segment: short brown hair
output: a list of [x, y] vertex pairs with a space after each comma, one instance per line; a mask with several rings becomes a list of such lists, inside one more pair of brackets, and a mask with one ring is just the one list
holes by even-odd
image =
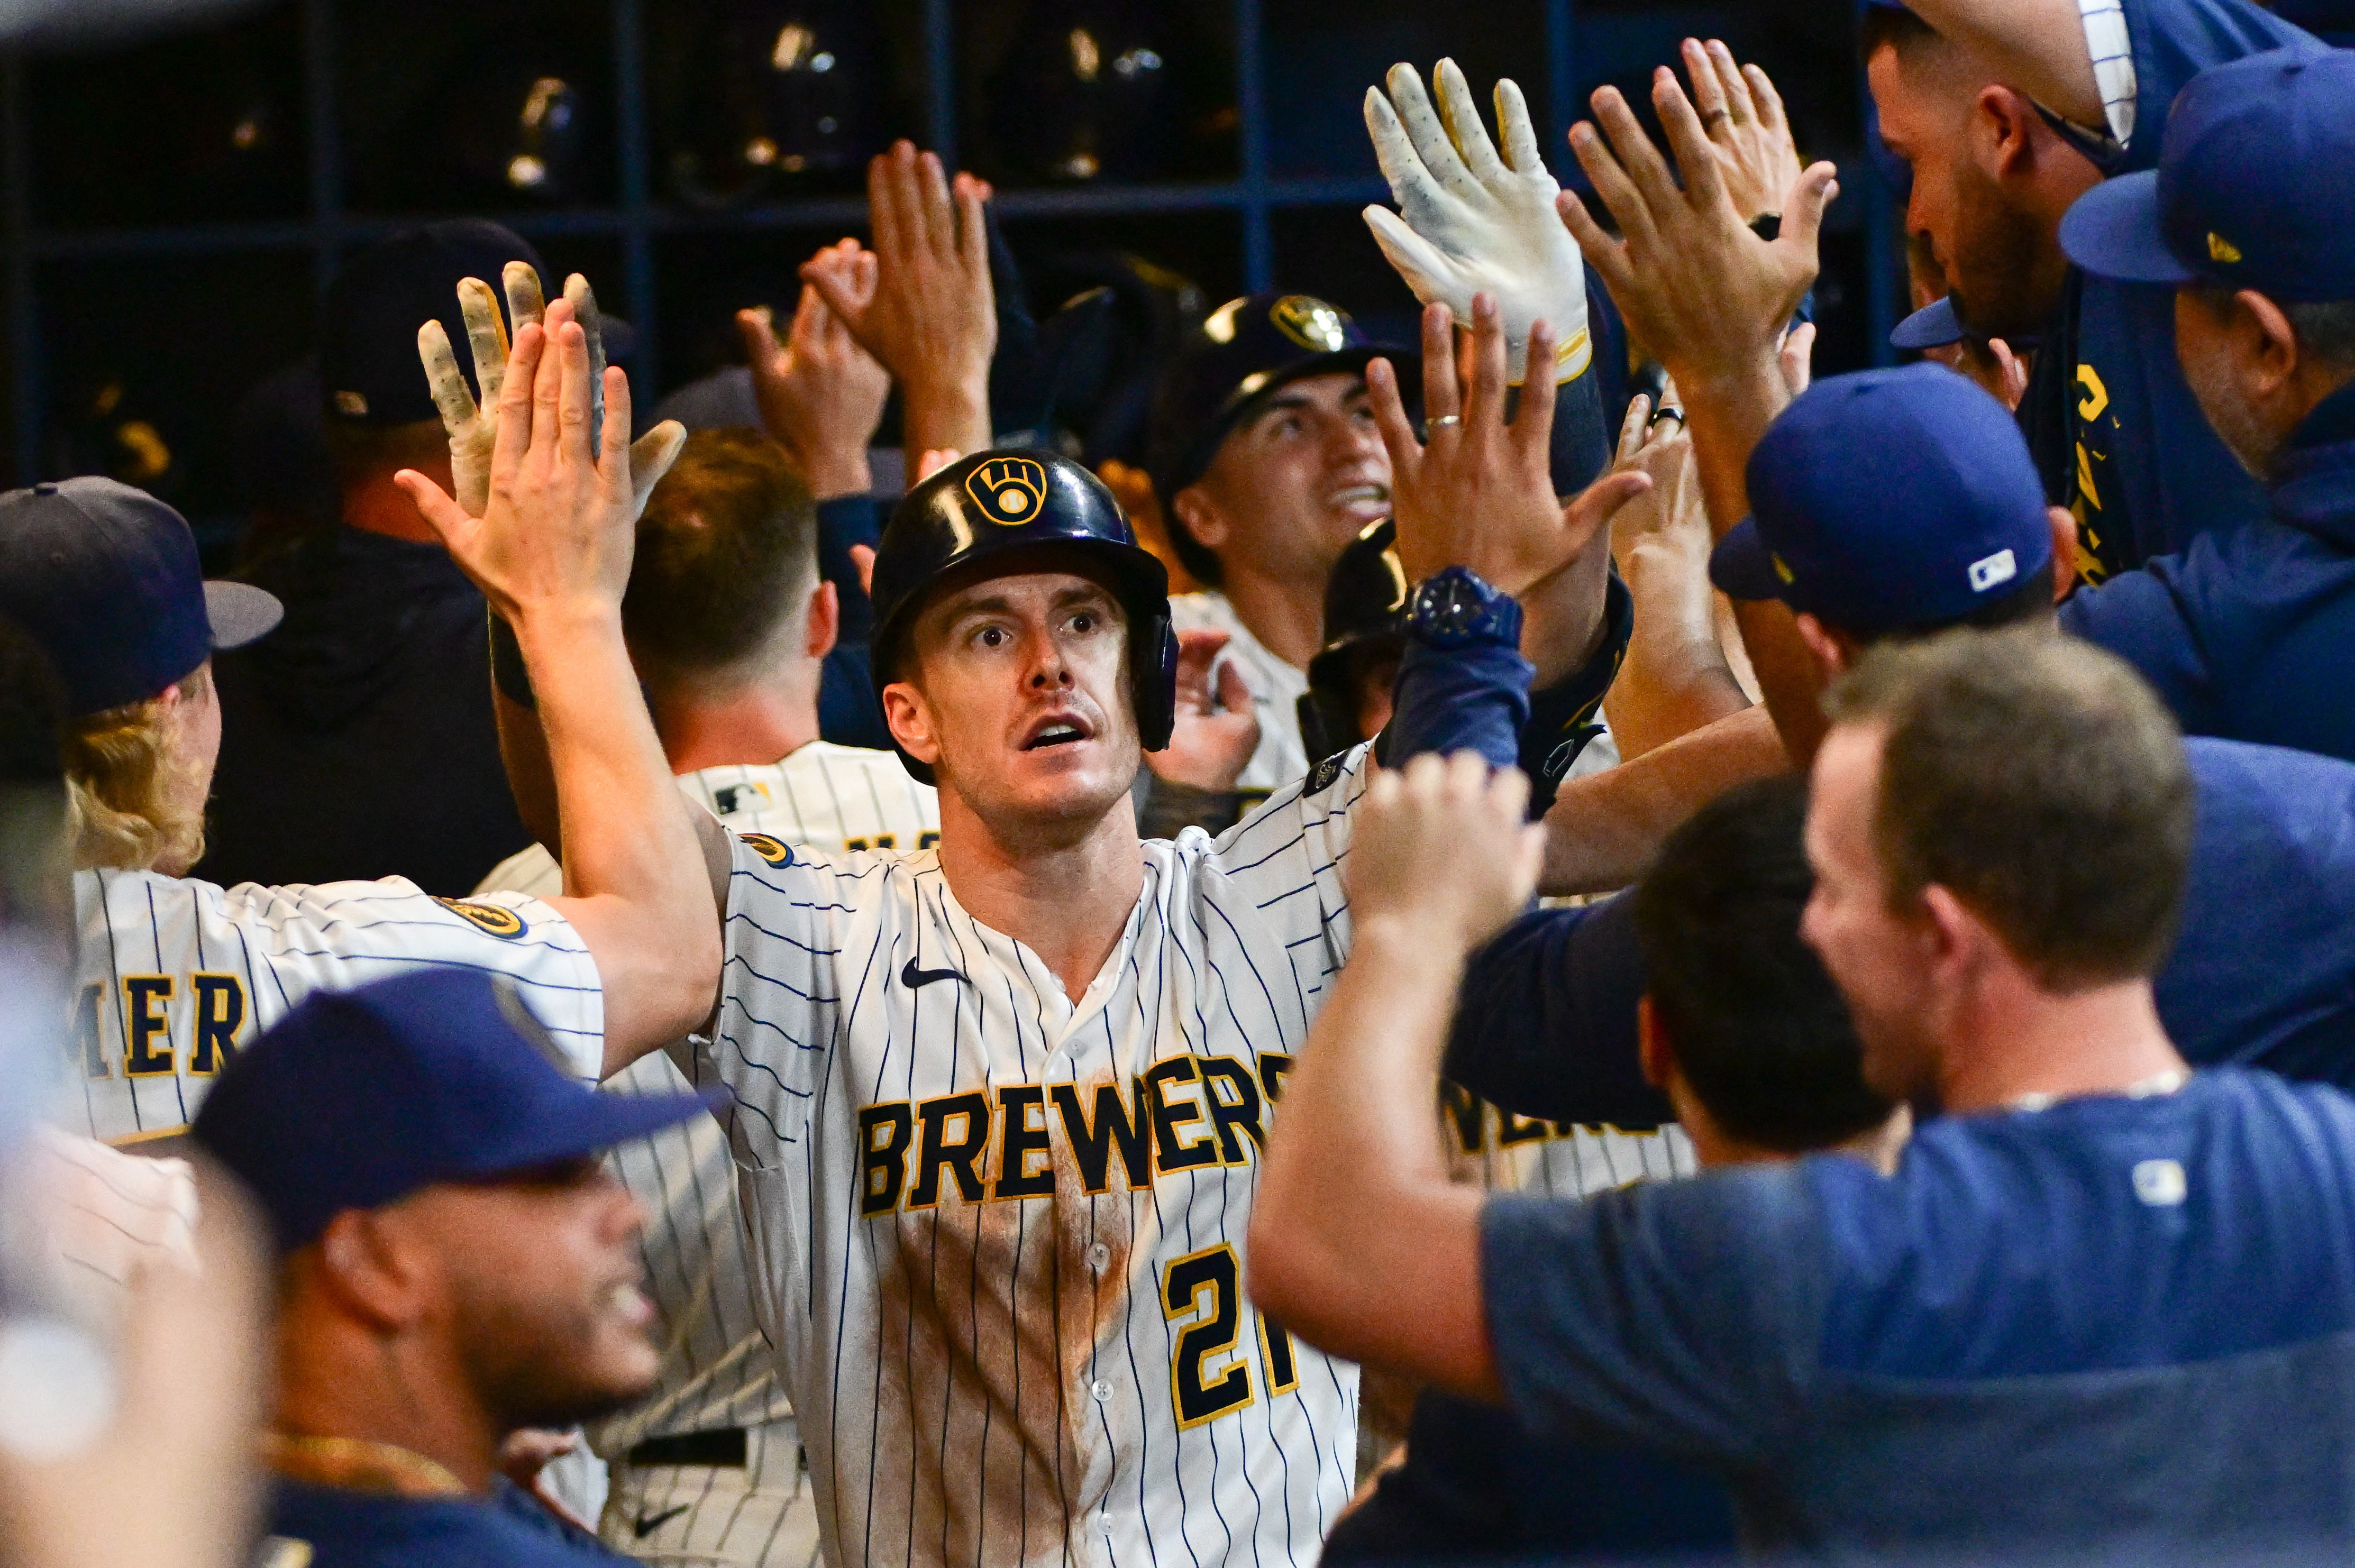
[[1868, 61], [1883, 46], [1896, 49], [1902, 57], [1922, 45], [1942, 41], [1942, 35], [1909, 8], [1870, 5], [1864, 9], [1859, 24], [1859, 58]]
[[2103, 650], [2045, 630], [1960, 630], [1923, 641], [1872, 648], [1826, 697], [1834, 724], [1877, 725], [1885, 730], [1873, 829], [1891, 906], [1910, 901], [1933, 884], [1945, 886], [1987, 922], [2043, 985], [2061, 991], [2149, 976], [2170, 950], [2189, 862], [2193, 821], [2193, 783], [2174, 720], [2128, 664]]
[[675, 465], [653, 491], [637, 527], [635, 556], [623, 606], [624, 632], [634, 657], [650, 677], [690, 678], [725, 671], [759, 653], [783, 621], [800, 613], [816, 577], [815, 502], [783, 448], [758, 430], [738, 428], [692, 432]]

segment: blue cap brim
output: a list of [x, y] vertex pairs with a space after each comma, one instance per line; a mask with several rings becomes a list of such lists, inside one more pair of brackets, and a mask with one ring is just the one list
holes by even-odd
[[485, 1150], [479, 1163], [443, 1174], [439, 1180], [485, 1179], [599, 1153], [709, 1112], [716, 1115], [731, 1102], [725, 1088], [715, 1088], [701, 1094], [653, 1096], [583, 1090], [561, 1116], [542, 1116], [536, 1126], [494, 1150]]
[[1785, 587], [1753, 517], [1742, 520], [1721, 539], [1711, 553], [1708, 571], [1712, 585], [1733, 599], [1752, 601], [1783, 599]]
[[1889, 335], [1890, 344], [1901, 350], [1922, 350], [1950, 345], [1963, 341], [1966, 334], [1950, 296], [1945, 296], [1915, 312], [1896, 324]]
[[274, 630], [284, 617], [283, 606], [272, 594], [250, 585], [229, 581], [208, 581], [204, 584], [208, 620], [211, 635], [211, 646], [218, 650], [232, 649], [250, 643]]
[[2081, 196], [2065, 214], [2059, 231], [2062, 249], [2070, 260], [2089, 273], [2123, 281], [2175, 284], [2194, 281], [2200, 275], [2179, 260], [2166, 243], [2160, 222], [2157, 171], [2146, 171], [2107, 179]]

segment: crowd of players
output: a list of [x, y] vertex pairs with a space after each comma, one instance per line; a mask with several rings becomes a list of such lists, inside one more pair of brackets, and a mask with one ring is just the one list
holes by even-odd
[[[1512, 82], [1484, 110], [1452, 63], [1369, 90], [1366, 122], [1399, 209], [1369, 209], [1372, 238], [1425, 305], [1418, 344], [1380, 344], [1312, 293], [1250, 295], [1212, 311], [1160, 373], [1146, 473], [1097, 474], [991, 416], [1006, 349], [986, 185], [903, 144], [870, 169], [870, 231], [811, 257], [791, 323], [740, 315], [749, 361], [637, 417], [592, 293], [492, 224], [441, 223], [354, 256], [327, 294], [314, 379], [337, 515], [292, 526], [237, 582], [203, 582], [187, 524], [152, 496], [86, 477], [0, 495], [0, 959], [14, 1070], [64, 1089], [11, 1123], [0, 1277], [0, 1531], [27, 1563], [1274, 1563], [1750, 1554], [1836, 1561], [2310, 1561], [2355, 1541], [2347, 1414], [2355, 1383], [2355, 709], [2338, 684], [2355, 601], [2355, 60], [2245, 0], [1915, 0], [1866, 7], [1863, 58], [1887, 147], [1908, 165], [1919, 365], [1810, 382], [1808, 304], [1833, 168], [1802, 165], [1766, 76], [1696, 40], [1652, 84], [1663, 147], [1609, 88], [1570, 137], [1593, 201], [1558, 191]], [[871, 451], [896, 394], [900, 448]]]

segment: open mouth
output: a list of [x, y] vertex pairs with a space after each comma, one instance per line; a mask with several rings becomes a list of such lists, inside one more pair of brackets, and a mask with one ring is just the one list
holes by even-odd
[[1082, 723], [1071, 718], [1053, 718], [1043, 722], [1035, 727], [1022, 745], [1022, 750], [1032, 751], [1077, 743], [1089, 737], [1089, 732]]
[[1380, 512], [1386, 516], [1390, 504], [1389, 490], [1385, 486], [1369, 483], [1352, 486], [1335, 493], [1329, 503], [1337, 509], [1364, 512]]

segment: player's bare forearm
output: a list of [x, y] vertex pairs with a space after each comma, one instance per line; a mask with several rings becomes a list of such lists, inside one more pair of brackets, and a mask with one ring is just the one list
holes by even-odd
[[1334, 1354], [1477, 1396], [1497, 1397], [1479, 1281], [1479, 1190], [1450, 1184], [1429, 1112], [1464, 955], [1435, 952], [1433, 935], [1409, 920], [1391, 919], [1358, 926], [1348, 961], [1290, 1078], [1282, 1113], [1273, 1120], [1264, 1176], [1254, 1200], [1247, 1274], [1252, 1300], [1304, 1339]]
[[1735, 784], [1787, 771], [1791, 765], [1767, 710], [1753, 706], [1667, 743], [1620, 767], [1563, 782], [1546, 820], [1549, 831], [1539, 891], [1554, 897], [1610, 892], [1630, 885], [1643, 874], [1665, 837], [1702, 805]]
[[1522, 652], [1535, 669], [1531, 689], [1541, 690], [1563, 681], [1586, 665], [1601, 646], [1606, 631], [1605, 608], [1610, 559], [1606, 535], [1597, 536], [1572, 564], [1518, 596], [1524, 613]]
[[1984, 58], [1999, 79], [2075, 122], [2092, 129], [2106, 129], [2106, 118], [2077, 0], [1909, 0], [1910, 8], [1942, 35], [1968, 46]]
[[1636, 545], [1621, 555], [1621, 571], [1634, 602], [1633, 631], [1625, 657], [1604, 705], [1623, 766], [1668, 743], [1751, 706], [1719, 643], [1712, 598], [1705, 578], [1706, 562], [1671, 542]]
[[[1713, 536], [1721, 539], [1749, 514], [1745, 469], [1753, 450], [1792, 396], [1775, 361], [1767, 357], [1742, 372], [1682, 387], [1703, 497]], [[1735, 607], [1744, 650], [1789, 755], [1804, 764], [1821, 739], [1825, 727], [1815, 666], [1788, 609], [1778, 601], [1752, 601]]]
[[994, 441], [986, 393], [986, 366], [978, 376], [962, 376], [952, 379], [922, 376], [902, 384], [904, 449], [911, 456], [926, 451], [945, 450], [966, 453], [988, 450]]
[[595, 955], [605, 996], [607, 1075], [703, 1022], [717, 991], [719, 964], [719, 918], [690, 803], [673, 780], [623, 641], [617, 605], [527, 607], [516, 630], [533, 676], [561, 823], [566, 914]]
[[494, 686], [493, 702], [501, 760], [518, 815], [527, 833], [554, 858], [561, 862], [561, 827], [554, 777], [549, 761], [547, 742], [537, 713]]

